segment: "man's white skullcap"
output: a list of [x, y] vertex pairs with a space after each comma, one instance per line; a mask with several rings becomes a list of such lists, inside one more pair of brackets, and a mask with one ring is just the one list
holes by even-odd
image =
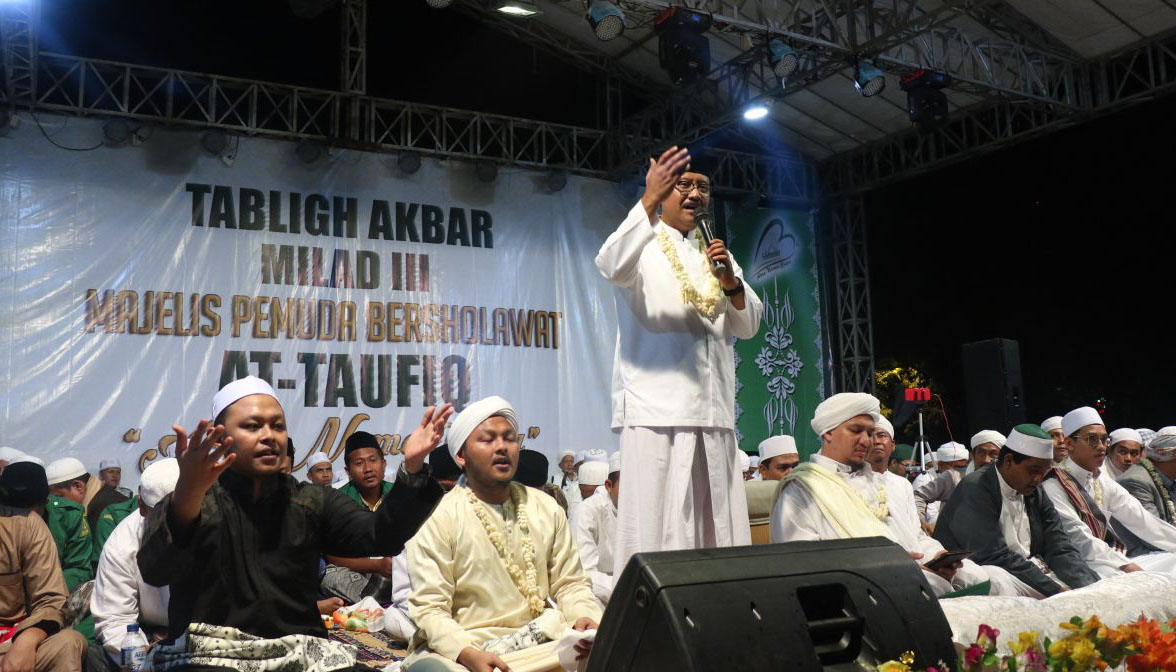
[[575, 451], [570, 449], [563, 449], [560, 454], [560, 461], [564, 458], [569, 456], [575, 459], [576, 455]]
[[885, 432], [893, 439], [895, 436], [894, 428], [892, 424], [885, 416], [880, 415], [876, 421], [876, 431], [880, 430]]
[[1138, 428], [1137, 430], [1141, 437], [1141, 442], [1145, 447], [1150, 444], [1151, 439], [1155, 436], [1156, 432], [1148, 428]]
[[244, 397], [259, 394], [266, 395], [277, 399], [276, 393], [270, 384], [256, 376], [248, 376], [227, 384], [214, 395], [211, 411], [211, 419], [215, 420], [224, 409]]
[[608, 454], [605, 450], [596, 448], [585, 451], [585, 461], [592, 462], [592, 461], [599, 462], [608, 463]]
[[750, 468], [756, 468], [759, 466], [761, 459], [758, 455], [749, 455], [750, 464]]
[[767, 438], [759, 444], [760, 460], [765, 461], [778, 456], [788, 454], [798, 454], [794, 437], [786, 435], [778, 435]]
[[999, 432], [992, 430], [983, 430], [973, 435], [970, 441], [970, 445], [973, 449], [985, 443], [993, 443], [999, 448], [1004, 446], [1008, 439]]
[[1171, 461], [1176, 458], [1176, 426], [1167, 426], [1158, 430], [1149, 443], [1146, 451], [1149, 458], [1154, 461], [1163, 462]]
[[99, 471], [105, 470], [109, 468], [117, 468], [121, 469], [121, 464], [117, 458], [109, 458], [100, 461], [99, 467]]
[[45, 467], [44, 461], [40, 458], [32, 455], [27, 454], [23, 454], [16, 459], [12, 460], [12, 463], [24, 462], [28, 462], [36, 464]]
[[751, 467], [750, 457], [744, 450], [737, 450], [737, 457], [739, 465], [739, 471], [744, 472], [748, 471]]
[[26, 456], [23, 452], [14, 448], [6, 446], [0, 446], [0, 461], [15, 462], [20, 458]]
[[306, 466], [308, 470], [324, 462], [329, 464], [332, 462], [325, 453], [318, 451], [307, 457]]
[[1089, 425], [1106, 425], [1098, 411], [1088, 406], [1084, 406], [1073, 410], [1063, 416], [1062, 423], [1063, 434], [1068, 437], [1071, 436], [1082, 428]]
[[447, 443], [450, 452], [455, 458], [471, 433], [483, 422], [492, 417], [499, 416], [507, 420], [517, 435], [518, 429], [518, 424], [516, 415], [512, 405], [500, 396], [491, 396], [467, 405], [465, 409], [454, 417], [449, 429]]
[[1042, 422], [1040, 426], [1046, 433], [1062, 428], [1062, 416], [1051, 416]]
[[820, 436], [836, 428], [843, 423], [857, 416], [866, 415], [871, 417], [876, 424], [880, 417], [880, 403], [874, 396], [864, 393], [838, 393], [821, 402], [817, 407], [810, 425], [813, 430]]
[[1140, 432], [1132, 428], [1119, 428], [1110, 433], [1110, 441], [1112, 446], [1122, 441], [1128, 440], [1138, 442], [1142, 447], [1143, 441]]
[[587, 461], [580, 468], [578, 474], [578, 483], [582, 486], [599, 486], [603, 485], [608, 476], [609, 470], [607, 462], [591, 461]]
[[957, 442], [948, 442], [941, 445], [937, 450], [935, 456], [935, 460], [941, 462], [947, 462], [965, 459], [969, 458], [968, 448]]
[[621, 454], [619, 450], [612, 453], [609, 457], [609, 472], [619, 472], [621, 464]]
[[1023, 424], [1017, 426], [1011, 431], [1005, 446], [1010, 450], [1026, 456], [1053, 461], [1053, 439], [1038, 426], [1030, 424]]
[[164, 458], [152, 462], [142, 473], [140, 477], [139, 494], [141, 501], [148, 507], [155, 507], [163, 498], [174, 490], [180, 473], [178, 462], [175, 458]]
[[46, 468], [46, 474], [48, 485], [56, 485], [74, 479], [78, 478], [88, 473], [86, 468], [82, 462], [78, 459], [73, 457], [65, 457], [52, 461]]

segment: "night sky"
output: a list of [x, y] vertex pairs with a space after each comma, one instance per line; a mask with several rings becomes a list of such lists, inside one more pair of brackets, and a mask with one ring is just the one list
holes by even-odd
[[[1170, 383], [1176, 379], [1176, 366], [1168, 349], [1173, 189], [1171, 164], [1176, 142], [1176, 100], [1165, 98], [872, 192], [867, 199], [875, 348], [878, 362], [914, 365], [930, 377], [946, 402], [956, 440], [967, 441], [963, 409], [961, 344], [995, 336], [1020, 342], [1026, 401], [1031, 422], [1106, 397], [1108, 425], [1158, 428], [1176, 422]], [[276, 0], [227, 1], [49, 0], [43, 3], [42, 49], [79, 55], [327, 88], [338, 86], [338, 7], [314, 19], [295, 18], [287, 2]], [[594, 79], [453, 11], [430, 10], [422, 0], [370, 3], [369, 94], [579, 125], [596, 125]]]

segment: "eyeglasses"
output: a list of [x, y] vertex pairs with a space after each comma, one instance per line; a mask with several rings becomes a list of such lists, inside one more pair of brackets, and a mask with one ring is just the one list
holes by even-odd
[[1077, 437], [1077, 440], [1083, 441], [1092, 447], [1096, 447], [1100, 445], [1106, 446], [1110, 446], [1110, 439], [1109, 435], [1086, 434], [1088, 435]]
[[695, 182], [685, 179], [680, 179], [674, 185], [676, 190], [683, 195], [687, 195], [696, 188], [700, 194], [705, 196], [709, 194], [710, 190], [710, 186], [709, 182]]

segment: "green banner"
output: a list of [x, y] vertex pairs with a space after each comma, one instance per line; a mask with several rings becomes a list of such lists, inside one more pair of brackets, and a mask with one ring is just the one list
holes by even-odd
[[811, 430], [809, 424], [816, 406], [824, 398], [823, 353], [816, 244], [813, 217], [809, 212], [771, 209], [756, 209], [731, 213], [727, 220], [728, 237], [733, 254], [742, 266], [745, 278], [763, 301], [764, 313], [760, 329], [754, 339], [738, 341], [736, 345], [736, 434], [743, 451], [756, 451], [760, 441], [772, 435], [785, 434], [794, 436], [802, 459], [819, 449], [818, 438]]

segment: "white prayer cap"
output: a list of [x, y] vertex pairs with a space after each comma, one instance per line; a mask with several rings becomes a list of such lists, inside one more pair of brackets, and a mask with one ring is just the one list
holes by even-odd
[[895, 436], [894, 428], [892, 424], [885, 416], [880, 415], [876, 421], [876, 425], [875, 429], [876, 431], [880, 430], [885, 432], [893, 439]]
[[15, 462], [20, 458], [26, 456], [23, 452], [11, 447], [5, 446], [0, 446], [0, 461]]
[[621, 464], [621, 454], [619, 450], [612, 453], [609, 457], [609, 472], [619, 472]]
[[214, 395], [211, 411], [211, 419], [215, 420], [224, 409], [244, 397], [257, 394], [263, 394], [277, 399], [275, 392], [270, 384], [256, 376], [248, 376], [227, 384]]
[[1007, 441], [1006, 437], [999, 432], [992, 430], [983, 430], [973, 435], [970, 441], [970, 445], [973, 449], [985, 443], [993, 443], [999, 448], [1004, 446]]
[[1154, 461], [1165, 462], [1171, 461], [1176, 458], [1176, 426], [1169, 426], [1159, 429], [1151, 440], [1146, 451], [1149, 458]]
[[44, 467], [45, 465], [44, 461], [40, 458], [32, 455], [27, 454], [23, 454], [16, 459], [12, 460], [12, 463], [24, 462], [28, 462], [36, 464]]
[[751, 468], [750, 457], [744, 450], [737, 450], [737, 458], [739, 463], [740, 471], [745, 472]]
[[517, 434], [518, 424], [514, 408], [509, 402], [499, 396], [491, 396], [470, 404], [452, 420], [449, 430], [447, 442], [449, 451], [455, 458], [469, 436], [481, 423], [494, 416], [500, 416], [508, 421]]
[[749, 459], [750, 463], [749, 468], [757, 468], [760, 463], [760, 457], [756, 455], [749, 455]]
[[819, 437], [836, 428], [843, 423], [855, 417], [862, 415], [869, 415], [876, 423], [880, 418], [880, 403], [874, 396], [864, 393], [838, 393], [821, 402], [817, 407], [810, 425]]
[[1062, 416], [1051, 416], [1042, 422], [1040, 426], [1047, 433], [1057, 429], [1062, 429]]
[[575, 459], [576, 455], [575, 451], [569, 449], [561, 450], [560, 457], [560, 461], [564, 458], [569, 456]]
[[179, 476], [179, 468], [178, 461], [174, 458], [164, 458], [152, 462], [142, 473], [140, 477], [139, 494], [141, 501], [148, 507], [155, 507], [163, 498], [174, 490]]
[[923, 455], [923, 460], [924, 464], [932, 464], [936, 459], [935, 454], [928, 452]]
[[759, 445], [760, 457], [761, 461], [768, 460], [777, 456], [788, 454], [798, 454], [794, 438], [787, 435], [777, 435], [764, 440]]
[[1150, 444], [1150, 442], [1155, 435], [1156, 435], [1156, 431], [1146, 428], [1137, 429], [1141, 437], [1141, 442], [1145, 447]]
[[88, 473], [86, 467], [79, 459], [71, 457], [66, 457], [55, 460], [46, 467], [46, 474], [48, 485], [55, 485], [78, 478]]
[[1134, 441], [1138, 443], [1142, 446], [1143, 442], [1142, 437], [1138, 431], [1132, 428], [1121, 428], [1115, 430], [1110, 433], [1110, 442], [1112, 446], [1122, 441]]
[[955, 442], [948, 442], [941, 445], [935, 453], [935, 460], [941, 462], [947, 462], [965, 459], [968, 459], [969, 454], [967, 449], [962, 444]]
[[585, 461], [592, 462], [591, 461], [608, 463], [608, 456], [607, 452], [601, 449], [591, 449], [585, 452]]
[[311, 454], [307, 459], [306, 466], [308, 470], [323, 462], [330, 464], [331, 461], [325, 453], [320, 451]]
[[117, 468], [121, 469], [121, 464], [117, 458], [108, 458], [100, 461], [99, 467], [99, 471], [105, 470], [109, 468]]
[[1023, 424], [1015, 427], [1010, 433], [1005, 447], [1020, 454], [1036, 458], [1053, 460], [1053, 439], [1038, 426], [1030, 424]]
[[591, 461], [587, 461], [580, 469], [578, 473], [578, 485], [599, 486], [603, 485], [608, 476], [609, 471], [607, 462]]
[[1106, 425], [1098, 411], [1088, 406], [1084, 406], [1073, 410], [1067, 413], [1062, 420], [1062, 426], [1063, 434], [1068, 437], [1086, 426], [1095, 424], [1100, 425]]

